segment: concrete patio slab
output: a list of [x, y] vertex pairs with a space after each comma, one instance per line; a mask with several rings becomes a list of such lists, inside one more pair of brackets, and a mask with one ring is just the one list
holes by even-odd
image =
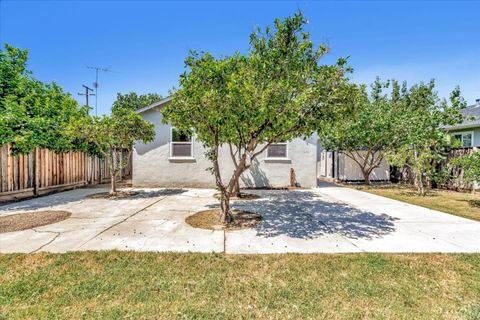
[[40, 251], [61, 252], [80, 250], [125, 250], [154, 251], [252, 253], [282, 253], [287, 252], [310, 253], [385, 252], [480, 252], [480, 223], [470, 220], [351, 189], [329, 184], [325, 184], [318, 188], [310, 190], [252, 190], [248, 192], [260, 194], [260, 199], [233, 202], [234, 208], [261, 213], [264, 220], [253, 229], [226, 232], [219, 230], [206, 230], [194, 228], [185, 223], [186, 217], [200, 210], [218, 207], [218, 201], [213, 196], [215, 189], [136, 189], [140, 194], [128, 198], [113, 200], [88, 198], [92, 193], [106, 192], [104, 188], [79, 189], [48, 196], [0, 206], [0, 216], [35, 210], [66, 210], [73, 213], [69, 219], [57, 223], [28, 230], [0, 234], [0, 252], [36, 252]]
[[286, 235], [281, 235], [273, 237], [262, 237], [258, 235], [256, 230], [242, 230], [238, 231], [228, 232], [226, 238], [226, 252], [238, 254], [260, 254], [283, 253], [342, 253], [363, 252], [351, 242], [344, 238], [338, 235], [323, 235], [310, 239], [293, 238]]
[[395, 232], [386, 235], [373, 241], [362, 238], [351, 240], [359, 247], [366, 251], [397, 252], [480, 252], [480, 222], [437, 211], [368, 193], [353, 189], [332, 185], [325, 185], [315, 190], [336, 200], [348, 199], [348, 204], [361, 210], [365, 210], [377, 214], [387, 214], [394, 218]]

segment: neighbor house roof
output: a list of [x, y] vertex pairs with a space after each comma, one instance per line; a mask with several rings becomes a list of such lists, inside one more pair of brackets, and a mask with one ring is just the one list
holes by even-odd
[[447, 129], [464, 129], [469, 128], [480, 127], [480, 104], [478, 103], [474, 105], [473, 105], [461, 110], [461, 113], [464, 117], [464, 121], [461, 123], [457, 125], [447, 127], [449, 128]]
[[171, 101], [172, 100], [172, 96], [168, 96], [168, 97], [162, 99], [149, 105], [137, 110], [136, 113], [139, 114], [140, 114], [146, 111], [160, 107], [166, 103]]

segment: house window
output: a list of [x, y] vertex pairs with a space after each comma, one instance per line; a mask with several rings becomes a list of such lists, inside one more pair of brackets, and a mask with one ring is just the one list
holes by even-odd
[[185, 132], [181, 131], [176, 128], [171, 128], [171, 148], [170, 153], [172, 158], [189, 158], [193, 157], [193, 133], [189, 130]]
[[267, 149], [267, 158], [276, 158], [274, 159], [283, 158], [288, 158], [288, 153], [287, 142], [283, 142], [279, 143], [272, 143]]
[[473, 147], [473, 132], [465, 132], [461, 133], [456, 133], [452, 135], [454, 139], [460, 142], [462, 147], [465, 148], [469, 148]]

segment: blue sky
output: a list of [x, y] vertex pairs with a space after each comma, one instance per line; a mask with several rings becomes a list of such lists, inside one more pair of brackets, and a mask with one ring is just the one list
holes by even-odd
[[459, 85], [468, 103], [473, 104], [475, 99], [480, 97], [480, 2], [470, 1], [415, 2], [305, 1], [262, 2], [258, 1], [240, 2], [200, 1], [178, 2], [148, 1], [22, 1], [0, 0], [0, 42], [30, 50], [29, 66], [37, 78], [46, 82], [55, 81], [83, 103], [83, 98], [77, 96], [82, 84], [91, 85], [94, 80], [94, 72], [85, 66], [108, 66], [114, 71], [100, 74], [98, 103], [99, 113], [107, 113], [118, 91], [124, 93], [132, 91], [139, 93], [155, 92], [165, 95], [178, 83], [178, 75], [184, 71], [183, 61], [189, 50], [209, 51], [217, 55], [227, 55], [237, 51], [246, 52], [250, 32], [256, 27], [270, 25], [275, 18], [289, 16], [300, 8], [310, 21], [307, 28], [316, 44], [327, 43], [332, 51], [324, 61], [329, 64], [341, 56], [350, 56], [350, 63], [355, 69], [353, 80], [370, 84], [376, 77], [406, 80], [410, 84], [435, 78], [440, 96], [447, 96], [454, 86]]

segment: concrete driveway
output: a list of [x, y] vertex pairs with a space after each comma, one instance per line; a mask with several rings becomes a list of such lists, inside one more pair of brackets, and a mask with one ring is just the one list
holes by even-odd
[[264, 221], [254, 229], [226, 232], [219, 230], [212, 231], [192, 228], [184, 222], [185, 217], [200, 210], [217, 206], [217, 201], [212, 197], [215, 191], [210, 189], [141, 189], [139, 195], [125, 199], [111, 200], [85, 198], [90, 194], [107, 191], [100, 188], [75, 190], [7, 205], [0, 206], [0, 216], [25, 211], [50, 209], [71, 211], [73, 215], [68, 219], [54, 224], [27, 230], [0, 234], [0, 252], [36, 252], [40, 251], [61, 252], [76, 250], [105, 250], [109, 249], [151, 251], [209, 252], [244, 253], [327, 252], [480, 252], [480, 223], [462, 218], [347, 188], [329, 185], [317, 189], [292, 191], [272, 190], [260, 190], [250, 191], [262, 195], [259, 200], [235, 201], [234, 207], [263, 214]]

